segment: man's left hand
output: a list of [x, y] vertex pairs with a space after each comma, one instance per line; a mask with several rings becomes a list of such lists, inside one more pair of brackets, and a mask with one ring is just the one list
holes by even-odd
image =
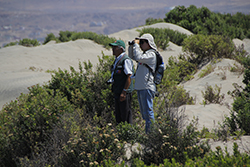
[[120, 100], [121, 102], [125, 100], [126, 98], [126, 92], [124, 91], [123, 90], [120, 96]]

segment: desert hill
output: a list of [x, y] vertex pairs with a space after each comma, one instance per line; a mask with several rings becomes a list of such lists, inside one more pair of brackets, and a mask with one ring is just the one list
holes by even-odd
[[[77, 70], [79, 61], [90, 61], [94, 64], [98, 62], [98, 58], [97, 55], [102, 56], [102, 51], [107, 55], [111, 55], [113, 51], [105, 49], [103, 46], [97, 44], [92, 41], [84, 39], [79, 40], [67, 42], [68, 43], [60, 43], [58, 44], [51, 42], [47, 44], [36, 47], [31, 48], [20, 46], [14, 46], [0, 49], [0, 55], [1, 59], [0, 66], [0, 77], [1, 75], [0, 88], [1, 93], [0, 96], [0, 106], [9, 101], [9, 100], [13, 100], [20, 95], [21, 92], [27, 92], [27, 87], [38, 83], [42, 84], [50, 79], [50, 74], [45, 72], [48, 70], [54, 70], [60, 68], [69, 70], [69, 67], [72, 66]], [[139, 36], [139, 32], [135, 30], [145, 27], [171, 28], [190, 35], [192, 33], [187, 30], [173, 24], [167, 23], [158, 23], [158, 24], [125, 30], [109, 35], [110, 37], [114, 37], [117, 39], [123, 39], [127, 44], [129, 40], [131, 40]], [[163, 57], [165, 62], [167, 62], [167, 59], [171, 56], [177, 56], [181, 51], [181, 47], [174, 44], [170, 42], [169, 46], [167, 50], [161, 53]]]
[[[50, 80], [51, 75], [45, 71], [50, 70], [56, 70], [59, 68], [66, 70], [72, 65], [77, 70], [79, 61], [90, 61], [95, 65], [98, 61], [98, 55], [101, 56], [102, 52], [106, 55], [110, 55], [112, 54], [111, 50], [107, 50], [102, 46], [97, 44], [92, 41], [84, 39], [57, 44], [52, 42], [45, 45], [29, 48], [21, 46], [14, 46], [0, 49], [0, 79], [0, 105], [1, 109], [4, 104], [16, 99], [21, 93], [28, 93], [27, 87], [37, 84], [46, 84], [46, 82]], [[235, 83], [242, 85], [243, 74], [241, 74], [230, 72], [229, 68], [238, 63], [228, 59], [223, 59], [216, 63], [214, 72], [202, 78], [197, 77], [202, 69], [196, 74], [192, 80], [181, 84], [196, 100], [195, 105], [191, 105], [181, 106], [184, 108], [189, 120], [192, 120], [194, 116], [199, 119], [199, 130], [204, 126], [210, 129], [218, 127], [218, 122], [222, 122], [225, 115], [229, 115], [230, 111], [230, 107], [233, 101], [232, 97], [226, 94], [231, 91], [235, 88], [231, 84]], [[218, 104], [202, 105], [202, 92], [207, 84], [212, 86], [217, 85], [222, 88], [222, 93], [226, 95], [222, 105]], [[126, 43], [139, 35], [137, 30], [148, 26], [142, 26], [142, 27], [124, 30], [108, 35], [119, 39], [123, 39]], [[169, 56], [177, 56], [182, 52], [182, 48], [170, 42], [169, 48], [161, 52], [166, 64]], [[192, 33], [181, 27], [167, 23], [160, 23], [149, 26], [151, 27], [160, 28], [169, 28], [191, 35]], [[250, 52], [250, 39], [241, 40], [235, 39], [234, 41], [236, 45], [244, 44], [245, 48]], [[250, 149], [249, 137], [244, 137], [245, 143]], [[213, 145], [218, 145], [223, 144], [222, 142], [214, 142]]]
[[[65, 43], [61, 43], [57, 44], [51, 41], [51, 42], [45, 45], [30, 48], [21, 46], [14, 46], [0, 49], [1, 62], [0, 63], [0, 75], [1, 79], [0, 83], [0, 105], [2, 106], [7, 102], [14, 99], [20, 95], [20, 93], [27, 93], [27, 87], [37, 84], [42, 84], [50, 80], [51, 76], [47, 71], [56, 70], [59, 68], [67, 70], [71, 66], [78, 70], [78, 61], [89, 61], [94, 64], [98, 63], [98, 56], [102, 56], [102, 52], [106, 55], [111, 55], [113, 51], [105, 49], [103, 46], [97, 44], [92, 41], [84, 39], [72, 41]], [[233, 89], [232, 83], [236, 83], [241, 84], [242, 78], [244, 76], [230, 73], [228, 69], [238, 63], [232, 60], [224, 59], [216, 64], [215, 65], [216, 67], [214, 72], [203, 78], [198, 78], [199, 72], [195, 75], [194, 79], [182, 84], [185, 89], [196, 99], [196, 105], [201, 106], [202, 100], [202, 96], [201, 92], [207, 84], [214, 86], [214, 84], [222, 87], [222, 93], [225, 94], [224, 109], [220, 115], [228, 114], [230, 110], [227, 108], [234, 100], [227, 95], [227, 91], [232, 91]], [[124, 30], [109, 35], [110, 37], [114, 37], [117, 39], [123, 39], [126, 44], [131, 40], [140, 35], [137, 29], [141, 29], [145, 27], [164, 28], [169, 28], [191, 36], [191, 32], [179, 26], [169, 23], [158, 23], [153, 25]], [[182, 51], [183, 48], [169, 41], [169, 47], [165, 50], [160, 52], [166, 64], [170, 56], [178, 56]], [[250, 41], [246, 39], [242, 41], [237, 39], [233, 40], [237, 45], [244, 44], [248, 50]], [[187, 111], [194, 108], [194, 106], [186, 106]], [[202, 122], [208, 126], [212, 124], [206, 123], [207, 119]], [[209, 108], [214, 105], [208, 105], [202, 109]], [[218, 106], [219, 110], [224, 105]], [[224, 77], [227, 79], [220, 79]]]

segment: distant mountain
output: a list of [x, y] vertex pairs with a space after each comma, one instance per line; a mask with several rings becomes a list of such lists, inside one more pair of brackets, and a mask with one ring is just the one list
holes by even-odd
[[192, 3], [198, 7], [204, 6], [208, 7], [211, 11], [216, 11], [226, 13], [237, 13], [235, 12], [249, 13], [250, 5], [250, 0], [240, 0], [235, 3], [233, 1], [223, 0], [202, 0], [204, 1], [192, 0], [187, 1], [181, 0], [170, 1], [162, 0], [153, 1], [145, 0], [139, 0], [135, 1], [133, 0], [119, 1], [115, 2], [110, 0], [44, 0], [13, 0], [9, 1], [5, 0], [0, 0], [0, 47], [5, 44], [25, 38], [37, 39], [42, 42], [43, 42], [48, 33], [53, 33], [58, 36], [59, 31], [66, 31], [66, 30], [79, 32], [84, 31], [90, 31], [102, 34], [110, 34], [122, 30], [140, 26], [145, 24], [145, 20], [150, 17], [153, 18], [164, 18], [166, 13], [173, 7], [179, 5], [190, 6]]
[[102, 0], [45, 0], [13, 0], [9, 1], [5, 0], [0, 0], [0, 11], [33, 11], [56, 12], [61, 12], [59, 11], [68, 12], [90, 12], [94, 13], [112, 11], [130, 11], [147, 10], [167, 7], [169, 8], [174, 6], [183, 5], [185, 6], [194, 5], [198, 7], [205, 6], [209, 8], [210, 10], [215, 11], [230, 13], [242, 12], [243, 13], [250, 13], [250, 1], [248, 0], [201, 0], [203, 1], [197, 0], [177, 0], [173, 1], [167, 0], [159, 0], [155, 1], [149, 0], [128, 0], [124, 1]]

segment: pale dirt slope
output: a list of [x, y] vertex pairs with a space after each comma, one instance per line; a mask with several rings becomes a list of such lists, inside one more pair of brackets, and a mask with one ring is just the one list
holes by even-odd
[[93, 42], [93, 41], [82, 39], [83, 40], [71, 41], [66, 43], [54, 44], [52, 42], [46, 45], [30, 48], [25, 47], [21, 46], [16, 46], [0, 49], [0, 59], [1, 57], [0, 66], [0, 105], [1, 109], [6, 102], [10, 102], [10, 100], [14, 100], [22, 93], [27, 93], [28, 91], [27, 87], [37, 84], [43, 84], [51, 79], [51, 74], [45, 72], [48, 70], [58, 70], [58, 68], [65, 70], [69, 70], [71, 66], [78, 70], [79, 61], [90, 61], [95, 65], [98, 61], [98, 56], [102, 56], [102, 50], [106, 55], [111, 54], [111, 51], [106, 50], [104, 47]]
[[[65, 43], [56, 44], [52, 42], [46, 45], [30, 48], [20, 46], [16, 46], [0, 49], [0, 107], [11, 100], [15, 100], [21, 93], [28, 93], [27, 87], [37, 84], [43, 84], [51, 79], [51, 74], [44, 72], [47, 70], [56, 70], [59, 68], [69, 70], [70, 65], [77, 69], [78, 67], [79, 61], [91, 61], [93, 65], [98, 63], [98, 55], [102, 57], [102, 50], [105, 55], [112, 55], [112, 50], [107, 50], [102, 46], [95, 43], [93, 41], [82, 39], [83, 40], [72, 41]], [[243, 76], [229, 71], [229, 67], [234, 65], [236, 62], [228, 59], [224, 59], [216, 64], [215, 65], [216, 67], [214, 72], [202, 78], [198, 78], [198, 73], [194, 75], [194, 79], [182, 84], [185, 89], [191, 93], [189, 94], [197, 99], [195, 105], [182, 106], [187, 110], [185, 111], [190, 121], [194, 117], [199, 119], [199, 130], [204, 126], [210, 129], [218, 127], [218, 122], [222, 122], [224, 118], [224, 115], [229, 115], [231, 109], [227, 107], [232, 105], [233, 99], [226, 93], [234, 89], [232, 85], [234, 83], [242, 84], [242, 80]], [[201, 91], [204, 91], [206, 84], [214, 86], [215, 85], [222, 86], [222, 93], [226, 94], [222, 105], [216, 104], [210, 104], [205, 106], [201, 104], [203, 99]], [[123, 39], [126, 43], [139, 35], [139, 33], [135, 30], [143, 28], [142, 27], [126, 30], [109, 35], [118, 39]], [[170, 42], [170, 46], [165, 51], [161, 51], [165, 64], [170, 56], [177, 56], [182, 52], [182, 48]], [[167, 23], [160, 23], [153, 25], [144, 27], [148, 27], [169, 28], [191, 35], [192, 33], [178, 26]], [[250, 52], [250, 39], [241, 40], [235, 39], [234, 41], [237, 45], [244, 44], [245, 48]], [[212, 148], [220, 144], [224, 149], [225, 145], [229, 144], [229, 149], [232, 149], [232, 143], [215, 142], [211, 141]], [[244, 138], [244, 148], [250, 148], [249, 137], [245, 136]], [[241, 151], [245, 151], [242, 148]]]

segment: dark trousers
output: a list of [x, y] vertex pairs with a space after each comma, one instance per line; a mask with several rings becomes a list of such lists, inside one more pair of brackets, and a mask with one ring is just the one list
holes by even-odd
[[119, 124], [121, 122], [126, 122], [130, 124], [132, 124], [132, 114], [131, 103], [132, 95], [131, 93], [127, 93], [126, 95], [126, 99], [125, 100], [121, 102], [120, 99], [120, 95], [115, 95], [115, 115], [117, 124]]

